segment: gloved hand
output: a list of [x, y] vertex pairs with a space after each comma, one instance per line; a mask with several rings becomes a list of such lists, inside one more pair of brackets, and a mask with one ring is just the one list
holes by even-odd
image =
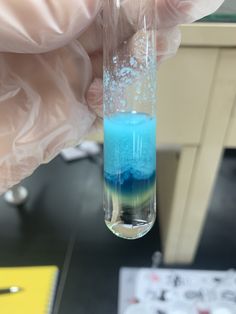
[[[0, 0], [0, 194], [10, 187], [29, 175], [42, 163], [48, 162], [63, 148], [77, 144], [96, 122], [97, 117], [102, 115], [102, 22], [101, 18], [102, 0], [64, 0], [56, 1], [34, 0], [30, 1]], [[158, 16], [157, 47], [159, 62], [176, 53], [180, 43], [180, 33], [177, 26], [182, 23], [189, 23], [213, 12], [222, 4], [223, 0], [156, 0]], [[135, 8], [136, 0], [123, 0], [125, 9], [124, 23], [127, 23], [127, 31], [130, 22], [136, 13]]]

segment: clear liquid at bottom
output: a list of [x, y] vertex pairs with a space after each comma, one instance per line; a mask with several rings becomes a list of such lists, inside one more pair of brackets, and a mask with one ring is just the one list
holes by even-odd
[[110, 117], [104, 119], [104, 200], [105, 222], [109, 229], [115, 234], [120, 237], [128, 239], [136, 239], [141, 237], [149, 231], [155, 222], [156, 212], [156, 139], [156, 119], [143, 113], [117, 113]]

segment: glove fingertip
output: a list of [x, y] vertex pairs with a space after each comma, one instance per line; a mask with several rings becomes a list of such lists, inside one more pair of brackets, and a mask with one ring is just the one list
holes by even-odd
[[95, 112], [97, 116], [101, 118], [103, 115], [103, 84], [101, 79], [97, 78], [95, 78], [93, 82], [91, 84], [86, 94], [86, 97], [87, 103], [90, 109]]

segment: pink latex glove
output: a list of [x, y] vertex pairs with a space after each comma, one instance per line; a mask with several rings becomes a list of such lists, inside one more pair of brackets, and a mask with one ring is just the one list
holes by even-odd
[[[102, 25], [101, 20], [102, 0], [0, 0], [0, 194], [10, 187], [29, 175], [41, 164], [49, 161], [60, 152], [63, 148], [77, 144], [89, 131], [102, 111]], [[213, 12], [222, 4], [223, 0], [157, 0], [157, 7], [158, 17], [157, 46], [159, 62], [175, 54], [180, 44], [180, 33], [177, 26], [183, 23], [189, 23]], [[136, 0], [123, 0], [124, 9], [124, 22], [127, 26], [127, 35], [132, 36], [132, 20], [136, 18]]]

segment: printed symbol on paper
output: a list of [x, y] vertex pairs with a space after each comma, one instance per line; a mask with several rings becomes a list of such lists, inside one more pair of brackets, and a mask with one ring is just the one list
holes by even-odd
[[217, 277], [213, 278], [213, 280], [214, 282], [219, 284], [223, 282], [223, 278], [219, 277]]
[[151, 273], [150, 278], [152, 282], [159, 282], [160, 281], [160, 277], [155, 273]]
[[222, 298], [228, 301], [236, 303], [236, 292], [235, 292], [231, 290], [224, 290], [226, 291], [222, 292]]
[[173, 279], [173, 281], [174, 287], [178, 287], [182, 285], [184, 282], [180, 276], [175, 276]]
[[167, 301], [167, 295], [168, 291], [166, 290], [162, 290], [160, 295], [159, 298], [160, 301]]
[[173, 275], [175, 276], [170, 276], [169, 280], [171, 285], [176, 288], [184, 285], [185, 283], [184, 279], [181, 276], [177, 275]]
[[185, 296], [187, 299], [194, 300], [198, 300], [202, 301], [204, 299], [204, 295], [203, 295], [202, 291], [198, 290], [200, 291], [196, 290], [189, 290], [191, 291], [187, 291], [185, 292]]

